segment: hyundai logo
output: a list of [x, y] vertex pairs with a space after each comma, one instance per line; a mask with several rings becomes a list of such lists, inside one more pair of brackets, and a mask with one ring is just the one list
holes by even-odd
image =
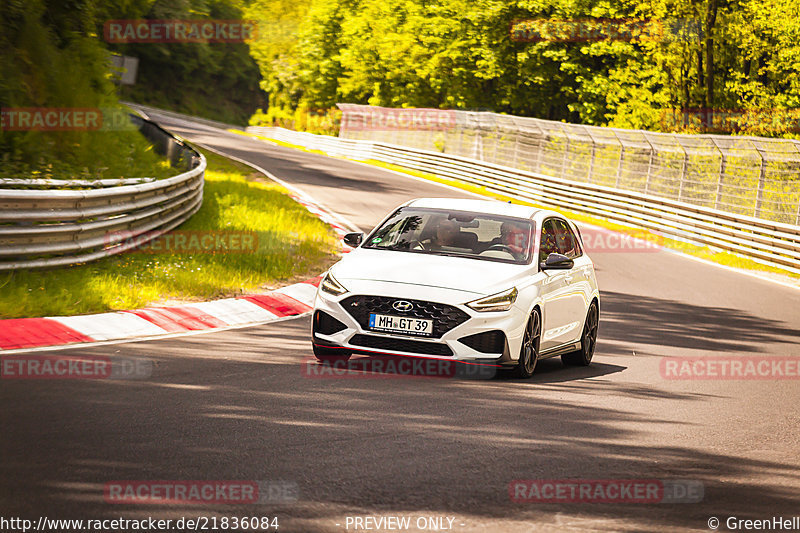
[[395, 310], [402, 312], [408, 312], [413, 308], [413, 304], [410, 302], [402, 300], [398, 300], [393, 303], [392, 306]]

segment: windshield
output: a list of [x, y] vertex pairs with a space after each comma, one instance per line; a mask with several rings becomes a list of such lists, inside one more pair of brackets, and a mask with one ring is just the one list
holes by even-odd
[[484, 260], [522, 264], [529, 264], [531, 256], [531, 245], [534, 228], [531, 220], [479, 213], [422, 208], [400, 208], [368, 237], [362, 248], [381, 249], [426, 254], [456, 256]]

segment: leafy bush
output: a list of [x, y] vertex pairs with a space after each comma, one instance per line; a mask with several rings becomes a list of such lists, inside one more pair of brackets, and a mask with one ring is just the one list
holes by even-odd
[[[54, 0], [19, 0], [3, 3], [0, 12], [0, 105], [4, 108], [92, 108], [100, 110], [108, 117], [127, 113], [117, 102], [111, 75], [109, 54], [93, 33], [94, 14], [88, 1], [74, 12]], [[154, 152], [152, 145], [135, 129], [116, 128], [105, 127], [98, 130], [49, 131], [36, 130], [16, 131], [0, 128], [0, 174], [6, 177], [20, 177], [79, 178], [162, 177], [171, 173], [162, 158]]]

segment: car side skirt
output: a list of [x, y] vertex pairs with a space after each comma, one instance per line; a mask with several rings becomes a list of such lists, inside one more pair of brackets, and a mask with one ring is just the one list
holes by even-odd
[[539, 354], [539, 359], [546, 359], [554, 357], [561, 355], [565, 353], [569, 353], [581, 349], [581, 341], [577, 341], [575, 342], [571, 342], [551, 348]]

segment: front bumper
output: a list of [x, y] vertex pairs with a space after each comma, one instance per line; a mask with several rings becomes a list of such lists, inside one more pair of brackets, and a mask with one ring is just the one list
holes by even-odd
[[[528, 314], [515, 305], [507, 311], [497, 312], [477, 312], [459, 302], [437, 300], [430, 298], [425, 300], [429, 309], [455, 308], [459, 312], [449, 311], [439, 322], [448, 328], [438, 328], [434, 315], [434, 331], [432, 337], [424, 337], [376, 331], [369, 328], [364, 313], [376, 312], [387, 313], [384, 307], [354, 311], [346, 309], [345, 305], [356, 300], [363, 305], [375, 305], [378, 298], [398, 299], [418, 301], [408, 297], [408, 290], [396, 289], [382, 292], [381, 296], [347, 293], [338, 297], [319, 290], [315, 302], [312, 324], [312, 341], [316, 346], [370, 355], [384, 354], [508, 366], [516, 363]], [[406, 316], [401, 312], [389, 311], [394, 316]], [[464, 320], [454, 320], [455, 315], [461, 316]]]

